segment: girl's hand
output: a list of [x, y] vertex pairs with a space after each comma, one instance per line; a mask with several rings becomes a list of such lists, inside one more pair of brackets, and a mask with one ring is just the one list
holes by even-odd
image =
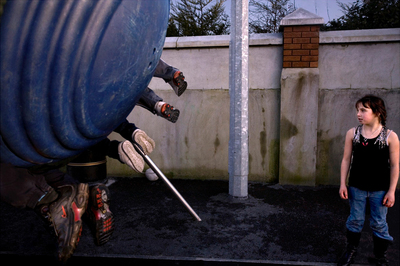
[[393, 192], [387, 192], [383, 200], [383, 205], [389, 208], [394, 206], [395, 200], [395, 196]]
[[342, 199], [348, 199], [348, 191], [346, 186], [340, 186], [339, 193], [339, 194]]

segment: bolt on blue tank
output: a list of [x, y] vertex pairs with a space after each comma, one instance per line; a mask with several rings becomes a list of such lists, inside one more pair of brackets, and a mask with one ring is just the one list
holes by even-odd
[[1, 161], [11, 163], [16, 166], [24, 167], [55, 162], [75, 155], [104, 139], [128, 116], [152, 78], [164, 44], [168, 22], [170, 4], [168, 0], [23, 0], [6, 1], [0, 23], [1, 100], [0, 104], [1, 112], [0, 143]]

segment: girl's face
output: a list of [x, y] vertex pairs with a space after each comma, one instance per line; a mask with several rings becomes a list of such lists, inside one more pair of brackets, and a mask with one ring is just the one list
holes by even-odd
[[372, 109], [363, 105], [364, 104], [360, 103], [357, 106], [357, 118], [361, 124], [365, 125], [369, 125], [373, 124], [377, 122], [379, 123], [379, 116], [373, 113]]

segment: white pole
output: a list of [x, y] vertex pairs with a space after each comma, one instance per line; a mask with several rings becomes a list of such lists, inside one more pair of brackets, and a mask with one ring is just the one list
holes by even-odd
[[229, 76], [230, 98], [230, 127], [229, 150], [229, 194], [234, 197], [245, 198], [248, 196], [248, 170], [249, 166], [248, 137], [248, 95], [249, 91], [248, 84], [248, 46], [249, 42], [248, 27], [248, 0], [232, 0], [231, 5], [231, 27], [230, 50], [230, 71]]

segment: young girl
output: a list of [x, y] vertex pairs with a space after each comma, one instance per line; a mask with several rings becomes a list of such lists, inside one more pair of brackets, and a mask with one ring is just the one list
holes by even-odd
[[[373, 231], [374, 253], [378, 265], [387, 265], [386, 250], [393, 239], [389, 234], [386, 219], [387, 210], [395, 204], [395, 192], [399, 176], [399, 140], [396, 133], [386, 128], [386, 111], [384, 102], [381, 98], [371, 95], [367, 95], [356, 102], [357, 117], [360, 123], [358, 127], [350, 129], [346, 134], [343, 158], [341, 165], [341, 179], [339, 192], [341, 199], [349, 199], [350, 213], [346, 223], [347, 231], [347, 249], [339, 260], [338, 265], [351, 265], [356, 253], [364, 223], [367, 200], [370, 207], [370, 226]], [[350, 169], [350, 175], [347, 189], [346, 180]]]

